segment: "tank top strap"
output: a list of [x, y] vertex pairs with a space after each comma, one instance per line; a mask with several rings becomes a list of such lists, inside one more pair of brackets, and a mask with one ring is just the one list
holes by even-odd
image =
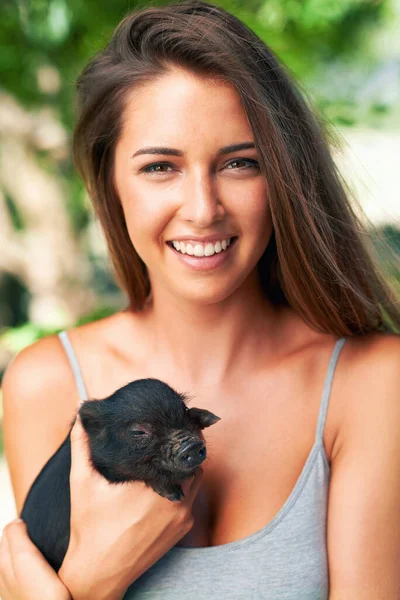
[[317, 428], [316, 441], [323, 441], [323, 435], [331, 389], [334, 374], [338, 358], [342, 348], [347, 338], [343, 337], [337, 340], [331, 355], [325, 380], [322, 396]]
[[67, 332], [65, 330], [58, 333], [58, 335], [67, 355], [74, 377], [77, 387], [80, 399], [80, 406], [84, 401], [88, 400], [88, 396], [82, 373], [77, 356], [74, 350]]

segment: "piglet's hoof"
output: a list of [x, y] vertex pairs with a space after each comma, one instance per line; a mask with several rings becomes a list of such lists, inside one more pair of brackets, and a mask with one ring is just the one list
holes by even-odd
[[161, 487], [153, 486], [153, 489], [160, 495], [170, 500], [170, 501], [177, 502], [181, 500], [185, 497], [182, 488], [177, 484], [173, 484], [168, 487], [168, 489]]

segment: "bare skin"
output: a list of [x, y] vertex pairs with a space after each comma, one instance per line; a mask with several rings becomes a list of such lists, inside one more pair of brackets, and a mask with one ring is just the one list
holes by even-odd
[[[235, 89], [225, 84], [213, 84], [178, 69], [132, 96], [126, 110], [124, 129], [116, 148], [116, 174], [114, 175], [132, 243], [147, 265], [153, 294], [142, 313], [134, 314], [128, 309], [108, 318], [70, 330], [69, 335], [78, 357], [90, 398], [103, 398], [129, 381], [143, 377], [158, 377], [179, 391], [193, 394], [199, 407], [211, 410], [221, 417], [220, 423], [204, 432], [209, 451], [199, 492], [193, 503], [193, 527], [180, 536], [180, 544], [186, 547], [225, 544], [248, 536], [266, 525], [286, 503], [315, 441], [318, 413], [329, 360], [336, 338], [313, 330], [291, 308], [274, 308], [261, 293], [255, 268], [273, 231], [268, 201], [268, 184], [252, 162], [258, 160], [255, 148], [218, 156], [220, 147], [254, 140], [253, 135]], [[18, 508], [20, 510], [30, 485], [46, 461], [67, 435], [69, 420], [75, 414], [79, 399], [68, 361], [57, 337], [43, 339], [26, 353], [49, 357], [55, 374], [45, 393], [37, 392], [35, 437], [31, 425], [21, 422], [22, 409], [8, 407], [6, 449]], [[323, 441], [328, 459], [334, 465], [338, 457], [345, 476], [336, 475], [337, 507], [340, 507], [340, 487], [366, 470], [358, 463], [356, 473], [349, 476], [346, 465], [354, 464], [343, 458], [352, 439], [357, 439], [357, 406], [366, 407], [370, 386], [362, 388], [371, 365], [394, 353], [384, 348], [383, 336], [378, 334], [347, 340], [339, 359], [331, 394]], [[222, 239], [231, 235], [239, 236], [229, 258], [218, 268], [203, 272], [185, 266], [166, 242], [188, 235], [207, 236], [218, 232]], [[332, 501], [332, 531], [330, 558], [337, 587], [340, 591], [344, 582], [348, 587], [348, 597], [357, 597], [361, 578], [355, 582], [346, 571], [349, 560], [341, 558], [347, 529], [340, 526], [345, 509], [336, 507]], [[96, 548], [86, 544], [76, 553], [80, 558], [90, 551], [95, 565], [102, 546], [108, 544], [107, 531], [102, 529], [101, 510], [95, 507], [91, 516], [98, 525]], [[134, 152], [147, 146], [169, 146], [183, 152], [183, 156], [141, 155], [131, 159]], [[141, 170], [154, 162], [169, 162], [152, 175]], [[134, 531], [118, 548], [127, 553], [135, 540]], [[23, 436], [31, 442], [28, 455], [15, 441]], [[119, 561], [105, 563], [111, 582]], [[79, 572], [72, 555], [64, 571], [67, 573]], [[84, 592], [84, 581], [74, 598], [98, 597]], [[76, 517], [76, 531], [85, 531], [83, 520]], [[119, 598], [121, 580], [114, 582], [118, 592], [113, 598]], [[371, 554], [370, 564], [377, 564], [377, 557]], [[361, 560], [359, 573], [366, 573]], [[355, 522], [350, 512], [346, 522]], [[368, 455], [350, 448], [358, 456]], [[33, 359], [31, 374], [38, 365]], [[143, 542], [143, 557], [148, 550]]]

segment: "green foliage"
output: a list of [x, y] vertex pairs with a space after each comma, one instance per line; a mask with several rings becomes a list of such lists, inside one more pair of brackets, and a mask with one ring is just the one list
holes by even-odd
[[[62, 121], [70, 130], [74, 120], [74, 87], [77, 76], [89, 57], [104, 46], [118, 22], [131, 10], [142, 6], [161, 5], [166, 2], [127, 2], [123, 0], [104, 1], [94, 0], [3, 0], [0, 28], [0, 69], [2, 73], [2, 85], [20, 99], [25, 105], [34, 106], [48, 103], [60, 108]], [[362, 60], [369, 65], [373, 57], [368, 46], [372, 32], [388, 19], [389, 0], [307, 0], [249, 0], [245, 1], [223, 0], [216, 3], [237, 15], [273, 48], [299, 80], [306, 83], [315, 76], [322, 77], [324, 64], [340, 59]], [[46, 65], [54, 66], [60, 74], [61, 87], [52, 91], [43, 91], [38, 84], [38, 75], [40, 68]]]
[[[68, 182], [69, 187], [67, 207], [73, 230], [77, 236], [78, 234], [86, 228], [89, 222], [89, 213], [86, 201], [86, 195], [83, 183], [76, 175], [72, 177], [73, 169], [72, 163], [67, 166], [64, 180]], [[68, 177], [69, 172], [71, 172], [71, 176]]]
[[[308, 37], [302, 42], [309, 43], [321, 43], [323, 35], [326, 46], [334, 40], [342, 38], [341, 43], [352, 44], [354, 39], [346, 39], [345, 34], [350, 27], [353, 35], [365, 27], [365, 23], [372, 18], [376, 19], [380, 17], [384, 6], [384, 0], [366, 0], [362, 3], [358, 0], [337, 0], [333, 2], [329, 0], [304, 0], [300, 3], [296, 0], [267, 0], [261, 7], [259, 14], [267, 29], [276, 30], [283, 34], [289, 32], [297, 37], [301, 35]], [[333, 52], [338, 49], [333, 47]]]
[[400, 230], [392, 225], [386, 225], [379, 230], [384, 239], [389, 245], [398, 255], [400, 258]]
[[[13, 353], [17, 353], [27, 346], [44, 337], [58, 333], [63, 329], [59, 327], [44, 327], [34, 323], [28, 322], [20, 326], [8, 328], [0, 336], [0, 344], [11, 351]], [[92, 322], [110, 315], [116, 312], [116, 308], [104, 305], [99, 305], [90, 313], [82, 317], [73, 326], [77, 326]]]
[[15, 230], [17, 231], [24, 230], [25, 226], [23, 215], [18, 209], [15, 203], [5, 190], [4, 195], [5, 201], [12, 224]]
[[76, 324], [77, 326], [92, 322], [109, 316], [115, 313], [116, 309], [112, 307], [108, 306], [99, 306], [93, 311], [89, 314], [82, 317], [78, 320]]
[[0, 344], [15, 354], [27, 346], [32, 344], [39, 339], [48, 335], [51, 335], [61, 330], [60, 328], [47, 328], [34, 323], [28, 322], [18, 327], [8, 328], [0, 337]]
[[400, 295], [400, 229], [395, 227], [392, 225], [386, 225], [375, 229], [373, 233], [372, 240], [383, 270], [386, 275]]

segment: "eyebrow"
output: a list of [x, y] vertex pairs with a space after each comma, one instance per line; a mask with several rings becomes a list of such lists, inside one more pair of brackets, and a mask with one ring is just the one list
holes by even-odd
[[[172, 148], [164, 147], [147, 147], [139, 150], [134, 153], [130, 158], [132, 159], [138, 155], [149, 154], [153, 155], [158, 154], [178, 156], [183, 156], [184, 152], [180, 150]], [[242, 150], [249, 149], [254, 149], [255, 147], [254, 142], [244, 142], [242, 143], [234, 144], [223, 147], [218, 150], [217, 155], [223, 155]]]

